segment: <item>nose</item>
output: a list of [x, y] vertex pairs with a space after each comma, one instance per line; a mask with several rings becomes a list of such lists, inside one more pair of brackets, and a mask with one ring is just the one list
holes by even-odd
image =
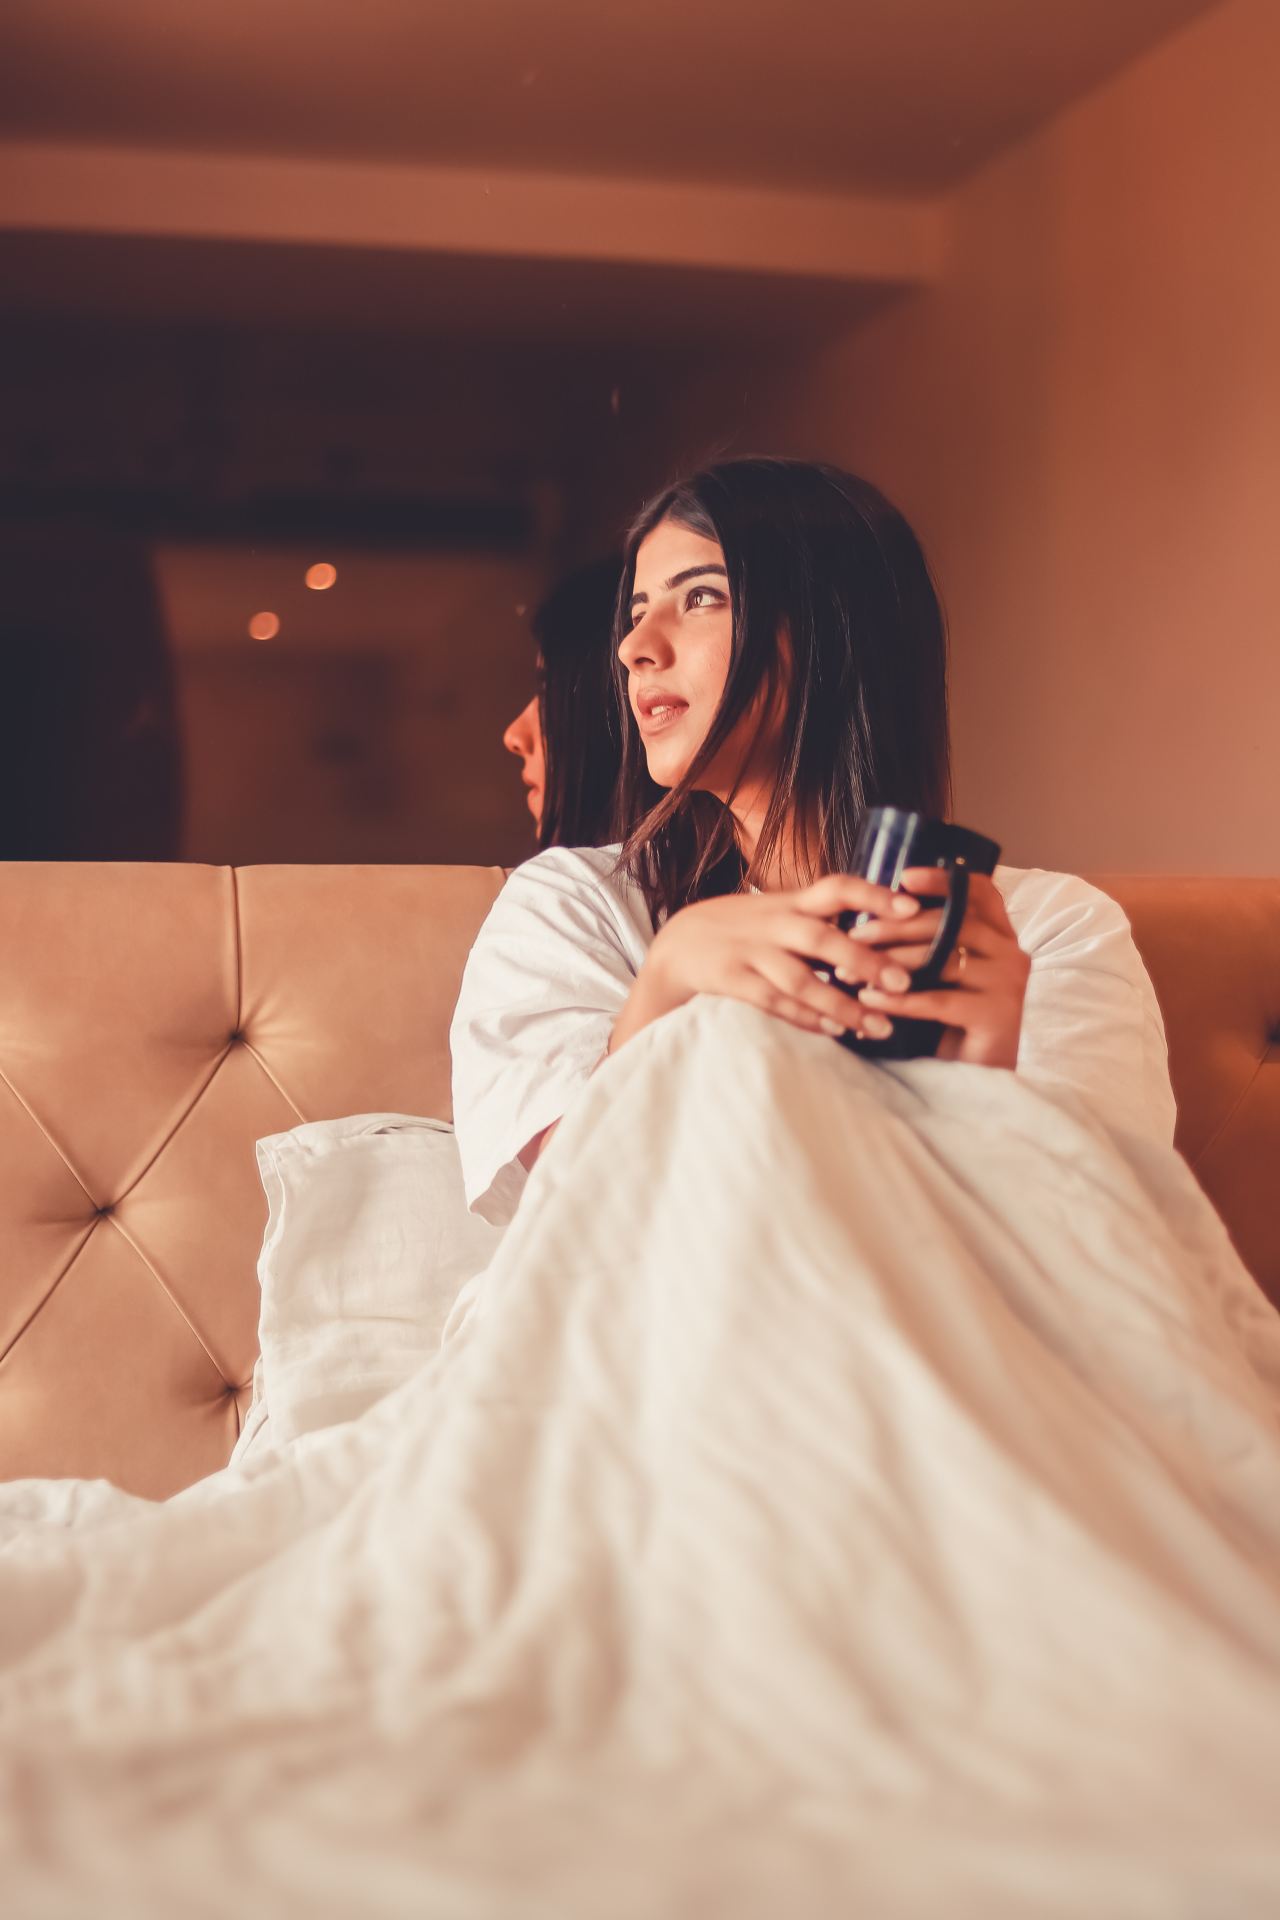
[[657, 609], [650, 609], [624, 637], [618, 648], [618, 658], [628, 673], [646, 665], [660, 668], [671, 664], [674, 656], [663, 618]]
[[502, 736], [503, 744], [507, 751], [524, 760], [530, 759], [535, 751], [539, 725], [537, 701], [535, 696], [507, 727]]

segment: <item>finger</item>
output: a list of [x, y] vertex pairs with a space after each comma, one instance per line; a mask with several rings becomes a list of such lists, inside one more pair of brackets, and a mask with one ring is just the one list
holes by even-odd
[[[956, 955], [963, 947], [970, 962], [980, 958], [984, 960], [996, 958], [999, 950], [994, 944], [986, 944], [992, 937], [987, 930], [971, 928], [966, 922], [946, 963], [946, 970], [951, 970]], [[914, 970], [925, 963], [930, 948], [912, 943], [878, 947], [874, 950], [880, 962], [906, 965]]]
[[[904, 946], [896, 948], [876, 949], [876, 967], [865, 975], [866, 984], [881, 987], [890, 992], [910, 993], [909, 978], [927, 964], [929, 949], [923, 946]], [[942, 981], [951, 981], [969, 988], [975, 984], [986, 985], [990, 977], [991, 957], [958, 941], [938, 977]]]
[[793, 895], [793, 903], [801, 912], [831, 920], [842, 911], [868, 912], [881, 917], [903, 918], [919, 912], [918, 902], [909, 894], [876, 884], [858, 876], [843, 874], [830, 874]]
[[[1002, 897], [992, 877], [970, 872], [967, 916], [971, 914], [989, 924], [1005, 927], [1009, 925]], [[950, 895], [951, 890], [951, 871], [943, 868], [912, 868], [904, 871], [901, 883], [913, 893]]]
[[[784, 949], [803, 960], [819, 963], [833, 971], [856, 959], [860, 950], [850, 946], [850, 936], [831, 923], [797, 911], [780, 923], [776, 930]], [[903, 930], [900, 923], [897, 929], [900, 938]]]
[[880, 1012], [892, 1018], [911, 1018], [935, 1020], [949, 1027], [966, 1028], [973, 1024], [988, 996], [974, 993], [966, 981], [965, 986], [949, 990], [933, 990], [920, 993], [890, 993], [878, 988], [869, 986], [861, 990], [858, 997], [868, 1009]]
[[[942, 909], [923, 909], [909, 924], [872, 919], [849, 929], [848, 939], [881, 951], [892, 947], [933, 941], [942, 922]], [[980, 917], [971, 908], [965, 915], [958, 937], [958, 944], [964, 944], [972, 952], [995, 953], [1000, 942], [1015, 938], [1011, 926], [1000, 927]]]
[[753, 969], [776, 990], [804, 1006], [821, 1022], [828, 1023], [826, 1030], [834, 1026], [835, 1031], [858, 1030], [864, 1015], [855, 994], [820, 980], [806, 962], [786, 953], [766, 953], [753, 957]]
[[909, 920], [909, 927], [897, 914], [887, 917], [871, 917], [847, 929], [847, 937], [861, 945], [873, 947], [902, 941], [908, 934], [912, 942], [929, 942], [934, 937], [941, 922], [941, 909], [921, 909]]
[[[895, 966], [913, 972], [925, 964], [929, 950], [928, 945], [905, 945], [894, 947], [883, 947], [875, 950], [876, 960], [880, 968]], [[879, 976], [873, 972], [866, 977], [873, 985]]]
[[886, 967], [910, 971], [924, 964], [929, 950], [927, 945], [906, 947], [895, 953], [882, 949], [870, 949], [853, 942], [852, 937], [823, 922], [817, 922], [798, 915], [794, 929], [783, 928], [792, 935], [788, 950], [814, 972], [815, 977], [824, 984], [834, 982], [847, 987], [882, 982]]
[[[819, 977], [837, 978], [849, 985], [877, 979], [881, 963], [880, 955], [852, 942], [851, 937], [829, 922], [798, 913], [781, 925], [778, 930], [786, 949], [802, 961], [821, 969]], [[900, 923], [896, 930], [900, 938], [903, 927]]]
[[857, 1031], [865, 1020], [870, 1020], [873, 1016], [858, 1009], [851, 997], [849, 1003], [854, 1010], [852, 1024], [848, 1020], [840, 1021], [820, 1013], [805, 1001], [774, 986], [762, 976], [757, 976], [752, 986], [735, 996], [802, 1030], [837, 1038], [849, 1031]]
[[902, 872], [899, 883], [901, 888], [917, 896], [936, 899], [945, 899], [951, 893], [951, 869], [938, 867], [916, 867], [906, 869]]
[[[1001, 972], [993, 957], [967, 945], [962, 939], [949, 956], [939, 977], [940, 982], [949, 983], [966, 992], [987, 991], [1001, 979]], [[913, 998], [921, 999], [926, 996], [919, 994]]]
[[[997, 957], [983, 954], [959, 942], [948, 957], [938, 980], [971, 993], [975, 989], [986, 992], [999, 985], [1006, 975]], [[884, 950], [882, 957], [884, 964], [880, 977], [867, 983], [890, 993], [909, 994], [914, 1007], [924, 998], [924, 994], [898, 984], [902, 973], [914, 974], [924, 962], [918, 951], [913, 958], [900, 957]]]

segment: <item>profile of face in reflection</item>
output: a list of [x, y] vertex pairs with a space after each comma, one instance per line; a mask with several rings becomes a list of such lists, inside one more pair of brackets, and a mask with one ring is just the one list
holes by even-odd
[[612, 668], [612, 629], [622, 562], [618, 554], [579, 569], [560, 582], [538, 608], [531, 624], [537, 651], [537, 691], [504, 731], [502, 744], [521, 762], [521, 775], [540, 850], [553, 846], [600, 846], [614, 837], [614, 797], [621, 756], [621, 739]]
[[[526, 802], [537, 830], [541, 827], [545, 788], [545, 757], [538, 695], [536, 693], [505, 730], [502, 737], [504, 748], [521, 760], [521, 776], [526, 792]], [[539, 654], [538, 672], [540, 681], [543, 673], [543, 662]]]

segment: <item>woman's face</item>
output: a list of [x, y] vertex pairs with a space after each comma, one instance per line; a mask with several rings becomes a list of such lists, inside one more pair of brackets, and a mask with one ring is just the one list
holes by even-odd
[[[668, 519], [648, 533], [637, 551], [631, 610], [633, 624], [618, 653], [628, 675], [628, 699], [645, 748], [649, 773], [658, 786], [671, 789], [685, 774], [719, 707], [731, 662], [732, 612], [723, 553], [718, 543]], [[752, 703], [698, 784], [707, 791], [726, 797], [742, 774], [756, 735], [762, 699]]]
[[538, 701], [536, 695], [504, 731], [503, 738], [504, 747], [522, 760], [522, 778], [527, 791], [527, 805], [536, 825], [540, 826], [544, 800], [545, 778], [545, 760]]

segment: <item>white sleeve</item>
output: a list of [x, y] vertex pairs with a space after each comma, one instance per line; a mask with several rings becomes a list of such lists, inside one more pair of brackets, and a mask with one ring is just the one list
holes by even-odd
[[1007, 904], [1021, 944], [1031, 958], [1017, 1065], [1017, 1073], [1049, 1092], [1065, 1092], [1083, 1099], [1108, 1126], [1136, 1131], [1165, 1145], [1172, 1142], [1176, 1112], [1169, 1076], [1163, 1021], [1152, 984], [1134, 943], [1126, 915], [1113, 899], [1075, 876], [1035, 872], [1034, 903], [1023, 918], [1013, 897]]
[[466, 964], [450, 1035], [454, 1123], [468, 1207], [490, 1220], [509, 1219], [527, 1175], [517, 1156], [536, 1136], [561, 1118], [606, 1051], [612, 1028], [630, 993], [637, 967], [627, 952], [609, 893], [589, 867], [561, 849], [530, 860], [511, 875], [481, 928]]

